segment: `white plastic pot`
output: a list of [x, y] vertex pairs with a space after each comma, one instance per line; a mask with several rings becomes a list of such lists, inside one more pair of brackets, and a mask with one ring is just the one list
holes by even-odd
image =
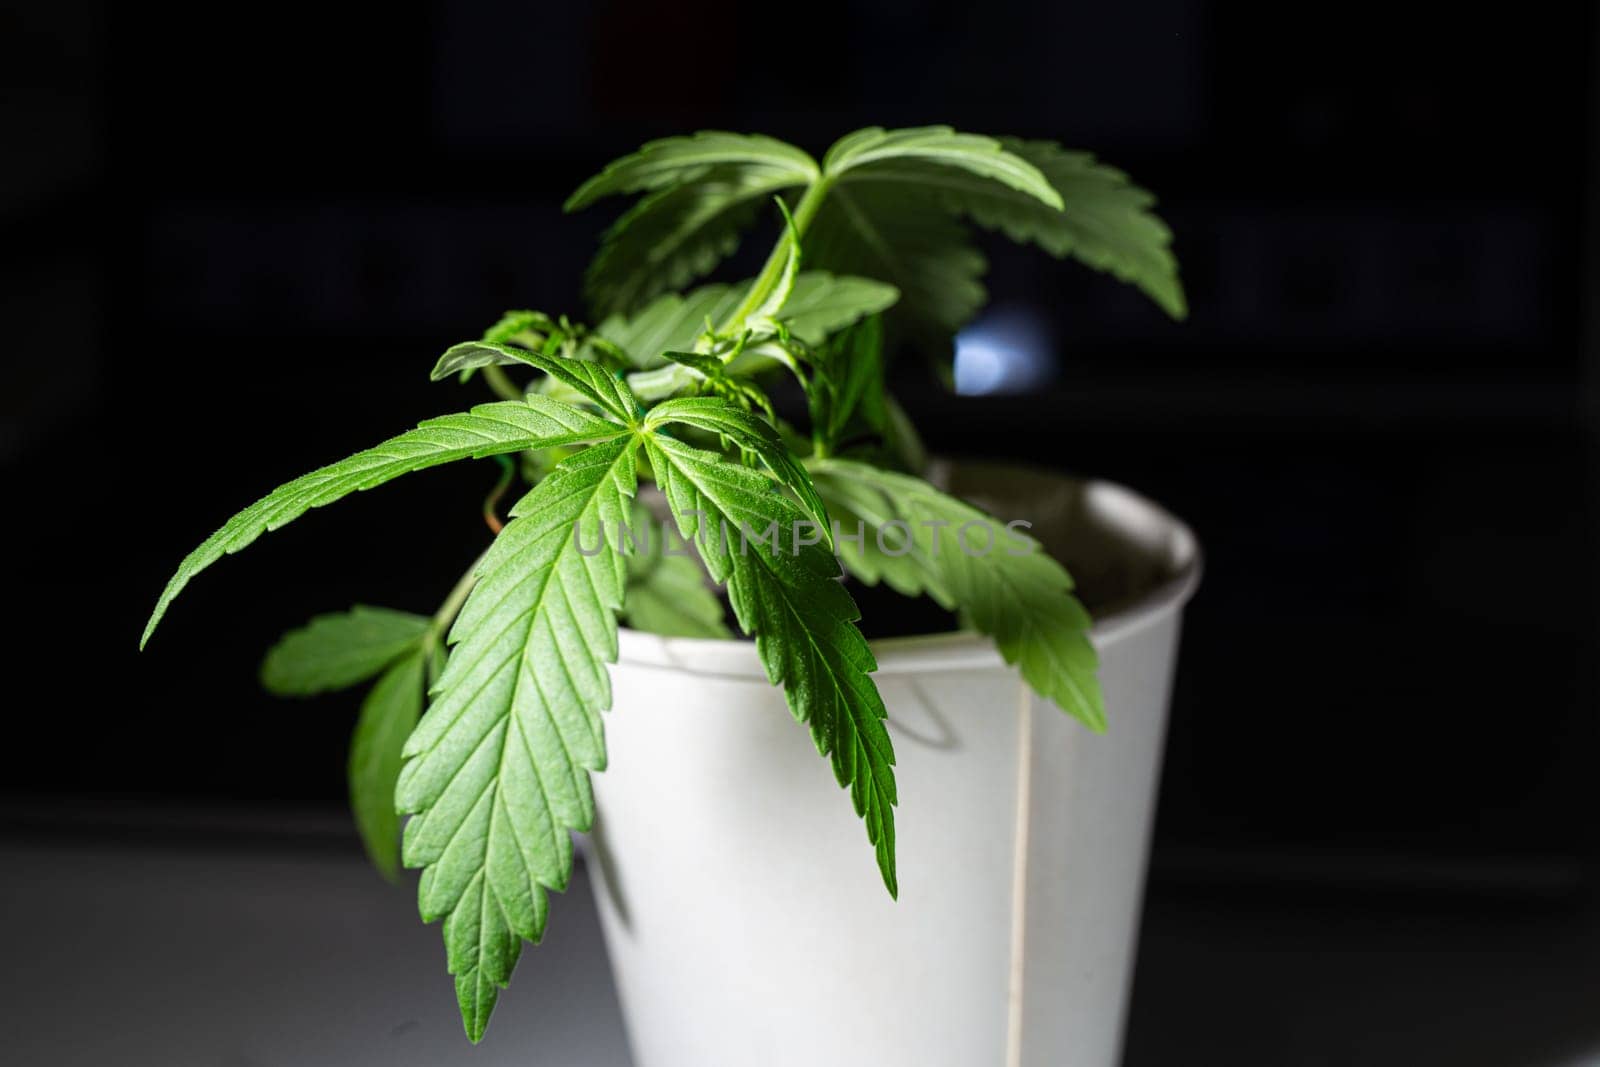
[[874, 645], [897, 758], [899, 902], [886, 895], [860, 820], [746, 642], [670, 639], [624, 631], [607, 726], [609, 767], [594, 778], [599, 812], [591, 865], [604, 932], [637, 1067], [1111, 1067], [1121, 1041], [1181, 609], [1199, 581], [1198, 547], [1184, 524], [1124, 488], [1002, 468], [962, 467], [946, 477], [951, 487], [1009, 517], [1029, 518], [1050, 549], [1070, 564], [1097, 615], [1094, 629], [1110, 729], [1099, 737], [1034, 695], [983, 639], [964, 633], [884, 641]]

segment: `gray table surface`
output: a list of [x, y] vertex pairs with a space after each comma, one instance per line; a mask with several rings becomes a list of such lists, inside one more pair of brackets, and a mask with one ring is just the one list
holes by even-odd
[[527, 950], [482, 1045], [472, 1048], [462, 1033], [438, 927], [419, 923], [411, 886], [393, 887], [379, 879], [356, 854], [319, 848], [180, 848], [158, 843], [126, 847], [101, 842], [90, 846], [14, 842], [0, 847], [0, 907], [9, 922], [0, 978], [8, 1034], [0, 1043], [0, 1062], [27, 1067], [107, 1067], [150, 1064], [165, 1067], [446, 1067], [455, 1063], [477, 1067], [628, 1067], [630, 1060], [586, 876], [580, 868], [569, 892], [557, 898], [544, 944]]
[[[472, 1049], [462, 1036], [437, 928], [418, 923], [410, 886], [392, 887], [375, 877], [344, 835], [262, 839], [215, 829], [199, 841], [172, 836], [0, 832], [0, 903], [8, 923], [0, 963], [0, 1064], [63, 1067], [152, 1064], [164, 1067], [358, 1067], [362, 1065], [628, 1067], [630, 1060], [585, 872], [555, 901], [545, 943], [527, 950], [483, 1044]], [[1129, 1067], [1175, 1064], [1544, 1067], [1600, 1064], [1600, 925], [1587, 907], [1464, 900], [1380, 905], [1364, 898], [1289, 899], [1275, 893], [1195, 892], [1156, 884], [1147, 907], [1127, 1053]]]

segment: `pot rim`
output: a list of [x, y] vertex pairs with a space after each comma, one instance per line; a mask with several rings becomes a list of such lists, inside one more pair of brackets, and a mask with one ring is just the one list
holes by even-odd
[[[1196, 591], [1203, 571], [1203, 552], [1190, 527], [1151, 499], [1117, 482], [1052, 474], [1065, 483], [1081, 486], [1085, 507], [1135, 551], [1155, 552], [1163, 556], [1168, 572], [1165, 578], [1129, 601], [1112, 606], [1094, 619], [1090, 635], [1100, 646], [1157, 623], [1180, 610]], [[741, 638], [666, 637], [619, 626], [618, 663], [735, 679], [758, 679], [764, 686], [768, 682], [752, 641]], [[874, 640], [869, 643], [878, 665], [876, 675], [916, 674], [931, 668], [988, 668], [1006, 665], [990, 637], [971, 631], [944, 632]], [[1011, 469], [1037, 474], [1041, 471], [1022, 465], [1011, 465]]]

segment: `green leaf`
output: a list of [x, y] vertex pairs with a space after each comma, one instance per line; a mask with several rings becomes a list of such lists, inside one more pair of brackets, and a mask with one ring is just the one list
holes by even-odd
[[647, 509], [635, 503], [631, 525], [635, 537], [642, 541], [639, 550], [628, 556], [628, 578], [624, 601], [624, 616], [628, 627], [661, 636], [718, 639], [732, 637], [723, 620], [723, 605], [707, 585], [705, 572], [696, 560], [693, 545], [657, 523]]
[[727, 367], [720, 358], [703, 353], [676, 351], [666, 351], [661, 354], [669, 362], [692, 369], [707, 379], [721, 379], [726, 377]]
[[629, 584], [625, 601], [627, 624], [634, 629], [666, 637], [684, 637], [706, 639], [725, 639], [732, 636], [723, 620], [723, 606], [714, 594], [705, 588], [701, 569], [692, 558], [668, 555], [661, 558], [656, 566]]
[[[787, 342], [777, 335], [779, 322], [750, 323], [761, 328], [752, 342], [748, 336], [714, 338], [712, 322], [724, 322], [740, 302], [741, 289], [720, 286], [701, 288], [685, 298], [662, 297], [633, 320], [614, 318], [600, 327], [631, 347], [629, 360], [648, 372], [633, 375], [629, 380], [641, 397], [657, 400], [695, 386], [695, 375], [664, 366], [669, 362], [691, 368], [711, 382], [720, 378], [710, 363], [707, 350], [734, 357], [722, 367], [725, 374], [735, 380], [755, 378], [775, 364], [787, 367], [805, 381], [796, 364], [794, 337], [809, 345], [823, 342], [829, 334], [894, 303], [899, 293], [893, 287], [867, 278], [839, 277], [823, 272], [802, 272], [796, 275], [778, 318], [792, 336]], [[770, 404], [758, 388], [740, 386], [733, 391], [749, 392], [758, 406], [770, 412]], [[653, 352], [649, 358], [640, 358], [639, 352]]]
[[[637, 369], [652, 369], [662, 365], [664, 352], [692, 350], [709, 323], [721, 322], [738, 303], [746, 285], [714, 284], [700, 287], [686, 294], [669, 293], [656, 298], [634, 316], [610, 315], [594, 331], [623, 350]], [[863, 318], [890, 308], [900, 296], [895, 286], [867, 277], [836, 276], [824, 271], [800, 271], [780, 318], [794, 335], [811, 345], [820, 344], [827, 336]]]
[[[887, 584], [892, 590], [910, 599], [926, 594], [949, 612], [957, 608], [935, 561], [929, 541], [915, 542], [909, 530], [903, 533], [887, 524], [906, 519], [871, 481], [849, 477], [843, 461], [815, 459], [807, 462], [819, 490], [841, 532], [836, 548], [847, 572], [869, 585]], [[881, 529], [885, 530], [883, 548], [878, 545], [876, 534]]]
[[[486, 342], [503, 344], [514, 343], [530, 348], [535, 348], [544, 343], [547, 335], [559, 327], [547, 314], [532, 310], [507, 310], [498, 321], [485, 330], [480, 339]], [[467, 367], [458, 372], [458, 382], [463, 384], [471, 378], [475, 368]]]
[[699, 178], [656, 191], [641, 199], [608, 230], [586, 276], [586, 293], [593, 308], [601, 315], [630, 312], [664, 291], [679, 289], [711, 271], [737, 247], [741, 237], [755, 219], [765, 196], [796, 183], [792, 174], [723, 166], [712, 168]]
[[631, 424], [636, 416], [637, 404], [625, 385], [598, 363], [501, 344], [478, 341], [455, 345], [444, 353], [431, 375], [435, 381], [465, 370], [489, 365], [522, 364], [534, 367], [573, 391], [577, 395], [623, 423]]
[[1152, 210], [1155, 196], [1132, 184], [1124, 172], [1097, 162], [1091, 153], [1070, 151], [1053, 142], [1006, 139], [1002, 142], [1012, 153], [1033, 163], [1061, 195], [1065, 210], [1057, 211], [1016, 190], [957, 170], [883, 165], [853, 174], [858, 181], [933, 190], [947, 210], [965, 215], [981, 226], [1001, 232], [1014, 241], [1034, 243], [1057, 258], [1070, 255], [1125, 282], [1135, 284], [1172, 317], [1184, 319], [1187, 308], [1176, 259], [1170, 250], [1171, 232]]
[[425, 617], [388, 609], [357, 605], [347, 612], [319, 615], [305, 626], [286, 633], [268, 652], [261, 667], [261, 682], [268, 691], [281, 696], [304, 696], [347, 688], [374, 676], [413, 648], [427, 632], [431, 620]]
[[824, 171], [831, 177], [846, 182], [860, 177], [879, 167], [892, 166], [902, 172], [918, 169], [940, 172], [954, 170], [1006, 187], [1057, 211], [1063, 207], [1061, 196], [1035, 165], [994, 138], [957, 132], [945, 125], [887, 131], [874, 126], [842, 137], [829, 151], [824, 160]]
[[255, 541], [262, 533], [280, 528], [312, 508], [327, 505], [355, 491], [369, 489], [401, 475], [454, 460], [605, 439], [623, 432], [622, 428], [547, 397], [528, 397], [524, 403], [512, 401], [480, 405], [469, 412], [432, 419], [378, 446], [293, 480], [239, 513], [185, 558], [162, 592], [140, 639], [143, 648], [173, 600], [193, 577], [226, 554], [237, 552]]
[[425, 687], [422, 674], [430, 652], [424, 643], [432, 620], [414, 614], [358, 605], [347, 612], [317, 616], [306, 626], [288, 633], [270, 650], [262, 666], [262, 683], [275, 694], [301, 696], [345, 688], [382, 673], [364, 701], [351, 743], [348, 767], [350, 802], [363, 843], [374, 866], [391, 881], [397, 879], [399, 825], [393, 801], [402, 745], [420, 717]]
[[832, 546], [828, 514], [806, 470], [787, 448], [776, 429], [763, 419], [720, 397], [684, 397], [668, 400], [651, 409], [645, 423], [647, 430], [673, 423], [688, 425], [724, 437], [735, 446], [751, 453], [785, 486], [795, 493], [807, 515], [816, 525], [828, 547]]
[[[863, 519], [869, 533], [860, 548], [841, 539], [848, 568], [869, 585], [882, 580], [904, 595], [930, 594], [943, 605], [960, 609], [975, 629], [991, 637], [1007, 663], [1015, 665], [1033, 689], [1098, 732], [1105, 728], [1104, 703], [1096, 675], [1097, 657], [1089, 638], [1091, 618], [1074, 595], [1071, 575], [1032, 538], [993, 519], [967, 503], [943, 493], [920, 479], [845, 460], [822, 460], [811, 466], [819, 490], [846, 529]], [[887, 551], [879, 547], [875, 532], [885, 530]], [[962, 529], [970, 523], [989, 533], [969, 528], [964, 548]]]
[[980, 279], [988, 266], [982, 254], [970, 244], [965, 227], [947, 214], [929, 191], [899, 185], [836, 185], [818, 213], [805, 237], [806, 262], [814, 268], [877, 279], [895, 286], [900, 297], [890, 317], [901, 321], [919, 342], [930, 345], [943, 343], [975, 314], [988, 297]]
[[867, 277], [837, 276], [824, 271], [811, 270], [799, 274], [779, 317], [794, 336], [813, 346], [820, 345], [831, 335], [861, 320], [889, 309], [900, 297], [899, 291], [892, 285]]
[[542, 340], [542, 336], [551, 332], [557, 328], [557, 324], [546, 314], [532, 310], [511, 310], [504, 313], [498, 321], [484, 332], [481, 340], [492, 343], [509, 343], [526, 333], [534, 335], [534, 341]]
[[[753, 378], [750, 368], [758, 362], [779, 361], [785, 366], [794, 367], [793, 357], [777, 344], [740, 349], [741, 356], [726, 364], [718, 356], [693, 352], [667, 352], [663, 354], [668, 361], [690, 370], [701, 379], [695, 383], [693, 375], [674, 374], [680, 380], [674, 383], [662, 378], [661, 387], [671, 386], [673, 392], [686, 388], [698, 388], [702, 394], [723, 398], [746, 411], [758, 410], [775, 419], [775, 414], [768, 394]], [[735, 366], [739, 367], [745, 372], [735, 376]]]
[[914, 424], [905, 410], [893, 396], [885, 394], [884, 399], [885, 421], [885, 441], [891, 455], [907, 470], [915, 472], [925, 470], [928, 464], [927, 451]]
[[858, 410], [869, 428], [886, 437], [887, 413], [883, 388], [883, 335], [881, 319], [875, 315], [839, 334], [817, 352], [824, 372], [810, 392], [817, 407], [812, 413], [814, 426], [820, 431], [827, 452], [834, 451]]
[[701, 287], [683, 295], [668, 293], [653, 301], [631, 318], [614, 314], [601, 323], [595, 332], [623, 350], [638, 369], [652, 369], [663, 364], [662, 352], [690, 350], [707, 327], [707, 321], [720, 322], [738, 303], [744, 287], [716, 284]]
[[365, 848], [372, 863], [390, 881], [399, 879], [399, 819], [395, 809], [395, 791], [402, 760], [402, 747], [420, 718], [426, 686], [424, 676], [429, 650], [415, 643], [408, 654], [403, 655], [384, 672], [365, 698], [351, 741], [347, 772], [351, 808]]
[[[804, 515], [763, 475], [660, 434], [644, 439], [651, 466], [685, 539], [694, 539], [713, 579], [727, 586], [732, 606], [743, 630], [754, 637], [769, 680], [783, 688], [795, 719], [808, 725], [819, 752], [830, 757], [837, 781], [849, 788], [855, 812], [863, 817], [886, 887], [897, 896], [893, 810], [896, 799], [893, 748], [884, 723], [885, 707], [870, 676], [877, 664], [854, 622], [860, 616], [853, 601], [838, 580], [838, 562], [821, 544], [803, 545], [789, 534]], [[743, 542], [742, 531], [762, 532], [775, 522], [780, 550]]]
[[413, 815], [404, 832], [404, 864], [425, 869], [419, 885], [419, 909], [425, 921], [444, 918], [444, 939], [467, 1034], [480, 1040], [500, 990], [507, 984], [524, 940], [537, 941], [546, 927], [547, 891], [565, 888], [572, 866], [571, 831], [588, 829], [594, 813], [588, 773], [604, 768], [605, 754], [600, 714], [612, 701], [606, 665], [617, 657], [617, 613], [623, 602], [626, 558], [612, 546], [588, 555], [602, 536], [614, 539], [636, 487], [634, 442], [632, 436], [589, 447], [562, 463], [519, 502], [478, 569], [479, 579], [451, 630], [452, 654], [435, 688], [434, 702], [405, 746], [397, 797], [399, 809]]
[[574, 192], [563, 207], [569, 212], [581, 209], [603, 197], [665, 187], [701, 177], [708, 168], [738, 167], [748, 172], [786, 178], [789, 184], [808, 184], [819, 175], [818, 167], [808, 154], [793, 146], [765, 136], [736, 134], [722, 131], [704, 131], [691, 135], [651, 141], [632, 154], [613, 161]]

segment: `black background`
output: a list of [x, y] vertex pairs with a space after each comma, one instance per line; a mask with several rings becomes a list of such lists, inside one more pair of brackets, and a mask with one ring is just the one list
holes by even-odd
[[436, 354], [516, 306], [581, 313], [580, 273], [614, 207], [563, 216], [559, 203], [584, 177], [645, 139], [700, 128], [761, 130], [818, 151], [850, 128], [939, 122], [1090, 147], [1161, 195], [1194, 311], [1181, 325], [1108, 278], [991, 240], [994, 305], [1046, 316], [1059, 360], [1053, 382], [1028, 396], [953, 399], [919, 377], [904, 391], [936, 449], [1025, 459], [1129, 482], [1189, 520], [1205, 545], [1208, 573], [1187, 618], [1158, 827], [1157, 881], [1304, 881], [1334, 889], [1581, 897], [1593, 844], [1594, 672], [1594, 21], [1587, 5], [1522, 5], [1514, 10], [1231, 4], [815, 4], [762, 12], [734, 3], [536, 5], [460, 0], [367, 14], [323, 4], [207, 8], [59, 3], [10, 10], [0, 33], [0, 261], [6, 369], [0, 418], [9, 666], [3, 794], [28, 818], [108, 804], [215, 810], [339, 808], [352, 698], [280, 703], [254, 684], [260, 653], [289, 625], [360, 600], [429, 613], [481, 547], [490, 466], [425, 473], [311, 516], [209, 571], [188, 590], [144, 655], [134, 651], [144, 616], [181, 554], [266, 488], [481, 395], [426, 378]]

